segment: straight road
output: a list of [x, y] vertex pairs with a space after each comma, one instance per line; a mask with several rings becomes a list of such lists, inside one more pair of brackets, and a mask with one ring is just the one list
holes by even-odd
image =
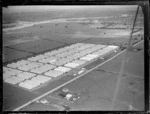
[[[66, 85], [72, 82], [73, 82], [81, 77], [82, 77], [87, 74], [101, 66], [105, 64], [106, 63], [107, 63], [117, 57], [121, 55], [126, 54], [124, 53], [128, 50], [124, 50], [120, 52], [111, 58], [98, 65], [91, 69], [87, 71], [79, 76], [72, 79], [67, 82], [66, 82], [63, 84], [47, 92], [36, 98], [32, 100], [17, 108], [12, 111], [18, 111], [28, 105], [42, 98], [43, 97], [44, 97], [49, 94], [53, 92]], [[137, 43], [133, 46], [136, 46], [143, 42], [144, 41], [141, 41]]]

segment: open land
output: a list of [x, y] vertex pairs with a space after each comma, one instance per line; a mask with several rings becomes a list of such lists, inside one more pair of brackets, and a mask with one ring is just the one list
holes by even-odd
[[[136, 55], [134, 52], [127, 55], [128, 62], [124, 62], [127, 66], [129, 61], [130, 63], [131, 61], [130, 65], [136, 65], [136, 69], [135, 67], [130, 68], [126, 67], [124, 68], [124, 72], [121, 77], [121, 82], [119, 86], [119, 91], [117, 95], [117, 99], [115, 103], [114, 109], [111, 108], [115, 90], [116, 86], [117, 79], [119, 76], [119, 71], [122, 64], [120, 64], [124, 61], [123, 59], [126, 53], [126, 52], [122, 53], [118, 56], [104, 64], [96, 68], [92, 71], [84, 75], [71, 83], [67, 84], [64, 86], [51, 93], [42, 99], [49, 99], [49, 101], [58, 105], [58, 106], [67, 105], [71, 111], [74, 110], [78, 111], [80, 110], [84, 111], [91, 110], [95, 110], [99, 111], [106, 110], [116, 110], [125, 111], [144, 110], [145, 105], [144, 102], [144, 66], [143, 62], [140, 61], [139, 63], [135, 62], [137, 61], [144, 58], [143, 51], [136, 52]], [[80, 95], [80, 99], [79, 99], [73, 103], [68, 103], [56, 96], [56, 93], [62, 89], [63, 88], [67, 88], [72, 91]], [[39, 103], [34, 103], [22, 109], [23, 110], [62, 110], [58, 107], [55, 107], [51, 105], [43, 105]], [[113, 69], [109, 69], [107, 68], [111, 68], [112, 62], [113, 64]], [[115, 63], [119, 62], [121, 63], [119, 64], [115, 64]]]
[[[4, 64], [11, 61], [20, 59], [32, 56], [48, 51], [55, 49], [71, 44], [81, 42], [85, 43], [89, 43], [109, 45], [117, 45], [125, 49], [128, 43], [131, 29], [131, 23], [130, 19], [124, 22], [119, 22], [120, 18], [118, 20], [114, 19], [114, 20], [108, 18], [106, 19], [86, 19], [84, 18], [78, 19], [67, 19], [63, 22], [59, 20], [50, 22], [34, 24], [17, 29], [16, 28], [4, 31], [3, 36], [3, 59]], [[80, 94], [80, 99], [73, 103], [68, 105], [71, 110], [111, 110], [112, 100], [114, 96], [114, 92], [116, 87], [116, 83], [122, 62], [124, 61], [125, 52], [99, 67], [95, 69], [69, 84], [65, 85], [65, 88], [69, 88], [71, 90]], [[127, 57], [125, 61], [125, 66], [122, 78], [121, 79], [121, 83], [119, 86], [119, 91], [117, 95], [117, 99], [114, 110], [144, 110], [144, 57], [143, 46], [140, 46], [141, 51], [135, 51], [131, 50], [127, 52]], [[72, 79], [72, 78], [65, 77], [64, 79], [58, 80], [49, 88], [33, 92], [25, 92], [19, 89], [18, 91], [20, 94], [18, 98], [24, 103], [37, 97], [41, 95], [47, 91], [49, 91], [55, 88]], [[59, 110], [59, 108], [47, 106], [47, 105], [33, 103], [22, 110]], [[133, 44], [139, 42], [143, 37], [143, 26], [140, 22], [138, 27], [136, 26], [132, 42]], [[8, 107], [5, 103], [5, 109], [7, 110], [17, 108], [12, 104], [17, 99], [13, 99], [14, 95], [11, 95], [12, 101], [7, 101]], [[62, 100], [57, 101], [56, 104], [63, 104]], [[17, 107], [24, 104], [20, 104], [17, 100]], [[6, 85], [4, 90], [7, 90], [7, 86], [9, 89], [9, 85]], [[53, 97], [55, 92], [48, 95]], [[30, 97], [23, 95], [29, 93]], [[12, 91], [16, 88], [12, 87]]]
[[[36, 24], [30, 24], [33, 26], [28, 26], [26, 27], [22, 26], [22, 28], [18, 29], [14, 28], [10, 28], [13, 30], [6, 30], [6, 32], [4, 28], [3, 36], [4, 60], [3, 62], [7, 62], [11, 60], [9, 56], [10, 55], [5, 56], [5, 51], [8, 48], [12, 50], [22, 51], [28, 53], [33, 54], [40, 53], [46, 51], [66, 45], [80, 42], [89, 43], [104, 44], [109, 45], [109, 44], [121, 46], [127, 45], [129, 39], [130, 33], [130, 29], [131, 25], [129, 24], [131, 16], [127, 21], [123, 22], [122, 23], [115, 19], [110, 21], [109, 17], [107, 20], [97, 18], [92, 19], [88, 19], [88, 17], [86, 20], [89, 20], [86, 22], [84, 17], [80, 19], [76, 18], [71, 20], [67, 19], [63, 19], [48, 21], [40, 22]], [[136, 31], [133, 36], [133, 42], [139, 40], [142, 36], [143, 38], [143, 28], [142, 23], [139, 22], [138, 26], [136, 26], [135, 31]], [[18, 58], [19, 59], [20, 58], [21, 54], [19, 55], [14, 60]], [[119, 26], [122, 25], [124, 26]]]

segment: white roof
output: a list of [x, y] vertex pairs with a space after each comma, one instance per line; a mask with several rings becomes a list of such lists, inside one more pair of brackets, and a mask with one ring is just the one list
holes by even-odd
[[56, 59], [52, 59], [54, 60], [49, 61], [49, 63], [53, 63], [56, 62]]
[[20, 81], [16, 80], [10, 78], [6, 78], [5, 81], [6, 82], [12, 84], [16, 84]]
[[27, 64], [30, 66], [37, 67], [43, 65], [43, 63], [33, 62]]
[[72, 94], [67, 94], [66, 97], [66, 99], [70, 99], [72, 96]]
[[52, 57], [43, 58], [45, 59], [40, 59], [39, 62], [45, 63], [49, 63], [55, 60], [57, 60], [57, 57], [51, 56]]
[[80, 60], [76, 60], [74, 61], [71, 62], [74, 63], [81, 65], [86, 63], [86, 61]]
[[31, 81], [34, 81], [40, 83], [44, 83], [52, 79], [50, 77], [42, 76], [44, 75], [39, 75], [37, 76], [32, 78]]
[[51, 63], [51, 64], [59, 66], [65, 64], [65, 62], [68, 60], [66, 59], [60, 59], [56, 61]]
[[18, 82], [20, 82], [26, 79], [18, 77], [15, 76], [11, 76], [13, 77], [9, 77], [14, 80], [18, 80]]
[[117, 46], [108, 46], [106, 47], [101, 50], [99, 50], [91, 54], [102, 56], [104, 56], [106, 54], [111, 52], [117, 48], [119, 47]]
[[61, 48], [59, 49], [58, 50], [59, 54], [60, 53], [64, 52], [68, 50], [67, 48]]
[[31, 69], [27, 66], [21, 66], [17, 68], [24, 71], [27, 71]]
[[10, 63], [12, 64], [8, 64], [7, 67], [16, 68], [18, 67], [16, 63]]
[[74, 48], [79, 47], [85, 45], [84, 43], [77, 43], [69, 46], [70, 48]]
[[36, 74], [27, 72], [23, 72], [23, 73], [17, 75], [18, 77], [26, 79], [36, 76]]
[[84, 70], [81, 70], [77, 73], [80, 74], [84, 72]]
[[37, 86], [41, 84], [39, 82], [35, 82], [31, 80], [25, 80], [24, 82], [29, 84], [36, 85]]
[[52, 70], [49, 71], [44, 74], [45, 75], [53, 77], [57, 77], [63, 74], [65, 72], [60, 71]]
[[3, 73], [3, 76], [7, 76], [8, 74], [8, 76], [12, 76], [12, 72], [10, 71], [5, 71], [7, 72]]
[[19, 86], [27, 89], [31, 89], [35, 87], [34, 86], [30, 84], [24, 82], [20, 82], [22, 83], [19, 83]]
[[[4, 81], [6, 81], [13, 84], [18, 83], [18, 81], [19, 81], [31, 78], [33, 79], [28, 82], [29, 83], [36, 81], [40, 83], [44, 83], [46, 80], [50, 80], [51, 79], [50, 77], [42, 76], [43, 75], [35, 77], [37, 75], [32, 73], [26, 72], [22, 72], [21, 70], [22, 70], [26, 71], [31, 70], [31, 72], [39, 73], [45, 73], [45, 75], [55, 77], [62, 75], [62, 74], [71, 70], [71, 68], [75, 68], [81, 65], [87, 63], [85, 62], [90, 61], [100, 56], [102, 57], [103, 56], [108, 53], [109, 53], [118, 48], [120, 48], [118, 46], [110, 45], [109, 46], [97, 44], [78, 43], [67, 46], [44, 54], [36, 55], [35, 57], [31, 57], [27, 59], [29, 60], [21, 60], [15, 63], [13, 63], [6, 65], [11, 68], [8, 68], [4, 67], [3, 72], [4, 72], [3, 75]], [[21, 84], [21, 85], [27, 88], [32, 88], [32, 86], [27, 86], [27, 84], [25, 83]], [[20, 70], [16, 70], [13, 68], [17, 68], [20, 69]], [[45, 64], [45, 66], [43, 63], [48, 63], [50, 64]], [[55, 65], [61, 66], [59, 67], [55, 68], [57, 67]], [[35, 61], [40, 61], [38, 62], [33, 62]], [[16, 75], [15, 77], [10, 77], [13, 76]], [[75, 60], [75, 59], [79, 59], [80, 60]], [[63, 68], [62, 66], [63, 64], [64, 66]], [[56, 57], [59, 56], [61, 57]], [[39, 62], [44, 62], [42, 63]]]
[[36, 69], [32, 69], [31, 72], [39, 74], [43, 73], [45, 70], [38, 68], [34, 68]]
[[118, 46], [112, 45], [107, 46], [114, 49], [119, 48]]
[[49, 61], [46, 59], [42, 59], [40, 60], [39, 61], [39, 62], [46, 63]]
[[59, 71], [66, 72], [67, 72], [71, 70], [71, 68], [62, 67], [58, 67], [53, 70]]
[[82, 50], [84, 50], [88, 47], [86, 46], [82, 46], [77, 48], [75, 48], [81, 51]]
[[26, 79], [24, 79], [19, 77], [13, 76], [9, 77], [5, 77], [4, 80], [5, 82], [13, 84], [16, 84], [24, 80]]
[[45, 70], [50, 70], [56, 67], [56, 66], [48, 64], [45, 64], [45, 65], [39, 67], [42, 71], [42, 69]]
[[22, 71], [14, 69], [8, 68], [10, 69], [6, 69], [6, 71], [4, 71], [3, 75], [7, 76], [8, 74], [8, 76], [11, 75], [9, 76], [20, 74], [18, 73], [22, 73]]
[[98, 55], [90, 54], [88, 54], [87, 57], [91, 57], [96, 58], [98, 57]]
[[90, 61], [94, 59], [95, 58], [87, 57], [82, 57], [80, 58], [81, 60]]
[[20, 85], [18, 86], [28, 89], [32, 89], [40, 85], [40, 83], [38, 82], [33, 81], [29, 80], [27, 80], [18, 84]]
[[90, 54], [88, 57], [88, 55], [80, 58], [82, 60], [90, 61], [96, 58], [97, 57], [99, 56], [97, 55]]
[[53, 51], [45, 53], [44, 55], [48, 56], [52, 56], [60, 52], [57, 50], [53, 50]]
[[75, 58], [71, 55], [72, 56], [67, 56], [65, 61], [68, 62], [75, 60], [73, 59]]
[[75, 63], [71, 62], [72, 63], [68, 63], [64, 65], [64, 66], [72, 68], [75, 68], [79, 66], [80, 64]]
[[35, 57], [32, 57], [28, 58], [28, 60], [32, 61], [36, 61]]
[[19, 66], [24, 65], [30, 63], [32, 61], [22, 60], [20, 61], [19, 61], [16, 63], [18, 67]]
[[58, 59], [59, 58], [53, 57], [49, 57], [45, 59], [46, 62], [50, 62]]
[[65, 52], [55, 55], [57, 57], [63, 57], [67, 56], [68, 52]]
[[38, 60], [46, 58], [47, 56], [42, 55], [38, 55], [33, 58], [37, 60]]

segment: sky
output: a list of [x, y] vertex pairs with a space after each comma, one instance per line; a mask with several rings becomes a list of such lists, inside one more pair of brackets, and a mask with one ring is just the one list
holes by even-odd
[[58, 6], [54, 5], [56, 6], [52, 5], [45, 5], [43, 6], [8, 6], [8, 8], [3, 8], [3, 12], [5, 13], [6, 12], [10, 13], [8, 12], [23, 12], [38, 11], [53, 10], [80, 10], [91, 9], [89, 8], [93, 9], [106, 10], [104, 9], [113, 10], [128, 10], [132, 9], [130, 10], [135, 9], [136, 11], [137, 5], [100, 5], [102, 6], [98, 5], [85, 5], [87, 6], [83, 5], [85, 6], [81, 5], [70, 5], [72, 6], [66, 5], [66, 6], [64, 5], [60, 6], [60, 5]]

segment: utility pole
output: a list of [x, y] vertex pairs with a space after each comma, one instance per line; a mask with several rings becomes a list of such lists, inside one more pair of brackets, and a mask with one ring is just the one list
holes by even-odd
[[139, 10], [139, 6], [138, 6], [134, 20], [131, 32], [130, 33], [129, 43], [128, 46], [127, 50], [129, 50], [132, 46], [132, 37], [135, 25], [137, 17], [138, 12]]
[[112, 101], [112, 105], [111, 110], [114, 110], [117, 98], [117, 97], [119, 90], [121, 79], [124, 72], [125, 62], [127, 57], [127, 53], [129, 49], [130, 47], [131, 49], [131, 44], [132, 36], [135, 24], [138, 12], [139, 8], [139, 7], [138, 5], [137, 10], [135, 16], [135, 17], [132, 28], [130, 35], [129, 43], [124, 57], [122, 62], [119, 74], [117, 79], [116, 86], [113, 97]]

